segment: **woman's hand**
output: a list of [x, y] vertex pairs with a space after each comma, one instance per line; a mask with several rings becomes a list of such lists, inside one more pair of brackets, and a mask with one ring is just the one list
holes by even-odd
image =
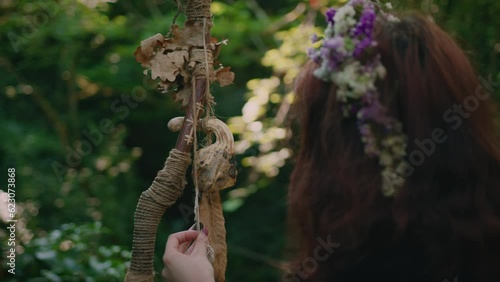
[[191, 230], [175, 233], [169, 236], [167, 242], [165, 252], [163, 257], [164, 267], [162, 275], [169, 282], [214, 282], [214, 269], [207, 257], [208, 230], [203, 227], [202, 232]]

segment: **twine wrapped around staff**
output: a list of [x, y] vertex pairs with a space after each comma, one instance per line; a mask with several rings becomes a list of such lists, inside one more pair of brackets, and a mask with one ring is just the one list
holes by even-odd
[[[124, 281], [153, 281], [154, 277], [153, 263], [156, 231], [159, 222], [166, 209], [173, 205], [182, 193], [186, 182], [185, 175], [190, 164], [193, 164], [193, 181], [195, 185], [195, 220], [198, 231], [200, 221], [210, 230], [209, 241], [214, 252], [214, 265], [215, 281], [220, 282], [225, 281], [225, 272], [227, 260], [224, 221], [219, 191], [235, 184], [236, 175], [235, 164], [233, 153], [234, 141], [227, 125], [213, 117], [213, 111], [211, 107], [213, 100], [209, 90], [210, 83], [217, 81], [223, 86], [231, 84], [234, 79], [234, 75], [229, 68], [213, 62], [217, 59], [221, 45], [227, 41], [219, 43], [210, 37], [210, 29], [212, 25], [210, 9], [211, 0], [188, 0], [185, 9], [187, 20], [183, 28], [173, 25], [169, 34], [165, 37], [159, 33], [143, 41], [134, 54], [151, 78], [159, 81], [159, 88], [163, 93], [172, 92], [175, 100], [181, 103], [186, 112], [184, 118], [175, 118], [169, 124], [169, 129], [180, 132], [175, 148], [171, 151], [164, 168], [159, 172], [150, 188], [142, 193], [137, 206], [134, 221], [134, 235], [131, 265]], [[216, 142], [198, 151], [196, 131], [199, 129], [216, 136]], [[199, 118], [205, 111], [205, 118], [199, 122]], [[193, 148], [193, 163], [189, 153]], [[213, 70], [215, 65], [219, 66], [217, 70]]]
[[131, 264], [125, 281], [145, 282], [153, 281], [154, 275], [153, 265], [154, 249], [157, 227], [162, 216], [167, 208], [174, 204], [183, 191], [186, 181], [184, 176], [191, 162], [191, 154], [181, 152], [175, 149], [173, 149], [166, 161], [164, 168], [159, 171], [151, 186], [141, 194], [136, 210], [134, 218], [134, 235], [132, 252], [133, 254]]

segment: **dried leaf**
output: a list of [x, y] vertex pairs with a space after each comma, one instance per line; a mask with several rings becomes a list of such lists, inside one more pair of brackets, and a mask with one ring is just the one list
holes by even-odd
[[188, 58], [189, 54], [187, 51], [183, 50], [169, 52], [165, 54], [160, 50], [151, 61], [151, 76], [153, 80], [159, 77], [162, 81], [174, 82], [177, 76], [181, 71], [184, 67], [184, 65]]
[[172, 86], [172, 83], [167, 81], [168, 82], [160, 81], [158, 84], [158, 91], [159, 91], [164, 94], [168, 92], [169, 88]]
[[217, 71], [216, 76], [219, 83], [222, 87], [232, 84], [234, 80], [235, 76], [234, 72], [230, 71], [231, 67], [225, 67], [218, 70]]
[[166, 40], [163, 46], [164, 49], [168, 51], [184, 50], [187, 51], [189, 50], [185, 44], [181, 43], [178, 42], [180, 41], [170, 38]]
[[171, 28], [172, 38], [178, 39], [182, 39], [182, 29], [177, 25], [173, 25]]
[[217, 39], [212, 37], [210, 41], [211, 42], [211, 46], [213, 46], [212, 51], [214, 60], [218, 60], [217, 59], [220, 53], [221, 47], [222, 44], [218, 44], [217, 45], [218, 41]]
[[163, 35], [159, 34], [152, 36], [145, 40], [141, 41], [141, 46], [138, 47], [134, 53], [135, 56], [137, 61], [141, 63], [143, 67], [150, 67], [150, 61], [154, 54], [156, 47], [164, 43], [165, 39], [164, 39]]
[[141, 49], [144, 54], [151, 56], [153, 53], [156, 46], [158, 46], [158, 43], [162, 44], [165, 40], [163, 35], [159, 33], [149, 38], [142, 41], [141, 42]]
[[188, 50], [188, 48], [182, 40], [182, 30], [176, 25], [175, 25], [171, 27], [171, 29], [172, 37], [167, 39], [166, 40], [163, 46], [166, 50], [170, 51], [181, 50]]
[[191, 98], [193, 89], [192, 88], [192, 87], [186, 85], [181, 91], [174, 93], [174, 100], [177, 102], [181, 102], [182, 107], [187, 107]]
[[172, 26], [171, 30], [172, 34], [172, 38], [168, 39], [165, 45], [166, 50], [170, 50], [187, 49], [190, 47], [195, 46], [200, 47], [204, 45], [203, 36], [203, 26], [198, 25], [191, 22], [186, 22], [186, 23], [183, 29], [176, 25]]

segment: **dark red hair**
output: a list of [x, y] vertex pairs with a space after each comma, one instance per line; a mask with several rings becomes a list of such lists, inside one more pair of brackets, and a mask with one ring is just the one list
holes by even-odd
[[310, 61], [297, 80], [295, 108], [300, 125], [301, 146], [297, 156], [289, 193], [289, 215], [299, 240], [300, 252], [291, 273], [303, 271], [305, 260], [314, 256], [320, 240], [328, 240], [340, 244], [327, 259], [316, 266], [309, 259], [310, 271], [298, 280], [288, 281], [338, 281], [346, 270], [360, 264], [365, 258], [386, 253], [390, 250], [403, 250], [420, 263], [422, 277], [430, 278], [422, 281], [441, 281], [448, 277], [471, 277], [473, 281], [500, 281], [500, 146], [494, 131], [492, 111], [492, 85], [488, 83], [488, 77], [481, 79], [476, 75], [467, 57], [454, 40], [430, 20], [415, 14], [400, 16], [400, 22], [379, 22], [375, 37], [383, 63], [387, 70], [387, 76], [378, 86], [381, 98], [393, 116], [401, 121], [408, 140], [407, 155], [408, 171], [402, 172], [406, 184], [391, 198], [384, 197], [381, 192], [381, 170], [377, 159], [366, 158], [355, 119], [343, 119], [335, 93], [335, 85], [321, 81], [312, 74], [318, 65]]

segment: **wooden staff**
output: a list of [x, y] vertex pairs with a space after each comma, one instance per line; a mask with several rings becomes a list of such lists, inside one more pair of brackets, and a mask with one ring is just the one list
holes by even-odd
[[[140, 195], [134, 218], [134, 234], [131, 264], [125, 281], [151, 282], [154, 278], [153, 260], [157, 226], [166, 209], [172, 206], [182, 193], [186, 183], [185, 175], [191, 162], [191, 150], [196, 140], [195, 130], [198, 118], [209, 105], [213, 99], [209, 92], [210, 82], [218, 81], [221, 86], [230, 85], [235, 77], [228, 66], [214, 70], [214, 59], [217, 55], [220, 44], [211, 44], [210, 30], [212, 26], [210, 8], [211, 0], [189, 0], [186, 9], [187, 20], [183, 29], [173, 25], [169, 36], [165, 37], [159, 33], [141, 42], [141, 46], [134, 53], [138, 62], [150, 73], [152, 79], [159, 80], [159, 85], [163, 92], [173, 91], [175, 100], [180, 102], [186, 110], [185, 118], [176, 122], [175, 129], [180, 130], [175, 149], [172, 149], [163, 169], [159, 171], [152, 185]], [[225, 124], [209, 117], [205, 124], [200, 126], [204, 130], [213, 131], [221, 140], [201, 150], [194, 166], [194, 180], [200, 179], [202, 189], [200, 209], [202, 213], [201, 219], [205, 225], [212, 229], [208, 239], [213, 241], [215, 255], [214, 266], [216, 282], [225, 282], [226, 255], [225, 230], [219, 191], [233, 185], [236, 175], [234, 165], [232, 135]], [[197, 196], [201, 189], [196, 189]]]

